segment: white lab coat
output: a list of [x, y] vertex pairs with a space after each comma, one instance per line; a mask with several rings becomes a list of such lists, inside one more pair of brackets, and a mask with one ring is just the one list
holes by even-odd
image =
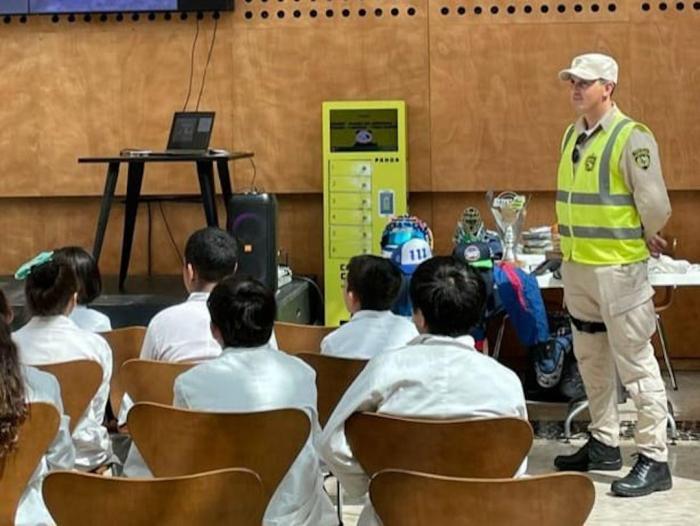
[[[209, 292], [195, 292], [190, 294], [185, 302], [166, 308], [154, 316], [148, 325], [141, 351], [140, 359], [173, 362], [202, 361], [217, 357], [221, 354], [221, 346], [213, 337], [210, 326], [210, 316], [207, 305]], [[118, 425], [125, 425], [128, 412], [133, 405], [133, 401], [125, 394], [123, 398], [118, 417]], [[277, 342], [273, 331], [270, 343], [276, 350]]]
[[[474, 350], [474, 341], [469, 335], [456, 338], [427, 335], [421, 335], [402, 348], [383, 352], [371, 360], [343, 396], [328, 421], [321, 438], [321, 455], [331, 472], [338, 477], [344, 489], [353, 497], [363, 496], [368, 491], [369, 479], [352, 454], [346, 440], [344, 429], [345, 422], [353, 413], [366, 411], [399, 416], [441, 419], [508, 416], [527, 418], [526, 405], [522, 386], [516, 374], [493, 359]], [[360, 517], [359, 526], [380, 524], [369, 504]]]
[[77, 305], [72, 312], [69, 317], [79, 328], [92, 332], [98, 333], [107, 332], [112, 330], [111, 322], [109, 317], [103, 313], [83, 305]]
[[362, 310], [355, 313], [349, 321], [325, 337], [321, 343], [321, 354], [345, 358], [368, 359], [387, 349], [402, 347], [419, 335], [411, 319], [396, 315], [389, 311], [380, 311]]
[[304, 410], [312, 420], [312, 431], [306, 443], [274, 494], [267, 508], [264, 519], [264, 526], [324, 526], [337, 524], [337, 518], [333, 505], [323, 489], [323, 481], [316, 449], [314, 444], [320, 433], [317, 416], [317, 397], [314, 371], [299, 359], [274, 349], [268, 345], [256, 348], [227, 348], [220, 357], [197, 366], [176, 378], [174, 393], [176, 406], [197, 410], [229, 412], [253, 412], [287, 408], [299, 408]]
[[101, 385], [73, 432], [72, 437], [76, 452], [76, 469], [87, 471], [113, 460], [111, 441], [106, 428], [102, 425], [109, 393], [112, 370], [112, 352], [106, 340], [97, 334], [81, 329], [66, 316], [35, 316], [23, 327], [13, 334], [13, 339], [18, 347], [20, 360], [23, 364], [37, 366], [80, 360], [94, 360], [102, 367], [103, 375]]
[[42, 483], [43, 479], [49, 471], [61, 469], [72, 469], [75, 461], [75, 452], [69, 430], [69, 417], [63, 413], [63, 409], [59, 383], [54, 376], [30, 367], [22, 367], [22, 374], [24, 381], [26, 398], [28, 402], [48, 402], [57, 408], [61, 416], [57, 433], [55, 438], [42, 458], [30, 479], [25, 490], [20, 499], [15, 517], [15, 526], [51, 526], [55, 524], [43, 501], [42, 492]]

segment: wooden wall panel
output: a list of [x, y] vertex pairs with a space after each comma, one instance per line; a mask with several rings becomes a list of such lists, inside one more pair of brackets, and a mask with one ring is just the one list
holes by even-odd
[[700, 9], [692, 16], [688, 14], [681, 17], [677, 11], [652, 23], [634, 23], [631, 27], [631, 63], [642, 65], [631, 69], [634, 116], [651, 127], [660, 142], [663, 169], [667, 183], [671, 188], [684, 189], [698, 188], [700, 177], [697, 170], [697, 145], [700, 138], [700, 48], [697, 43], [700, 26]]
[[[256, 152], [260, 183], [279, 192], [319, 192], [322, 188], [321, 143], [321, 103], [326, 100], [403, 99], [408, 104], [410, 173], [411, 189], [415, 191], [430, 189], [430, 123], [428, 109], [428, 67], [426, 10], [421, 2], [401, 0], [388, 5], [379, 0], [356, 3], [319, 3], [307, 0], [284, 4], [255, 0], [236, 12], [233, 40], [234, 71], [232, 77], [234, 104], [234, 142], [239, 147]], [[383, 9], [381, 18], [374, 15], [375, 9]], [[413, 16], [407, 15], [410, 8], [416, 9]], [[397, 16], [392, 16], [390, 7], [396, 9]], [[359, 17], [359, 8], [368, 13]], [[345, 7], [349, 16], [342, 16]]]
[[[61, 196], [101, 194], [104, 184], [104, 167], [78, 166], [77, 157], [116, 154], [121, 148], [134, 147], [163, 150], [166, 145], [173, 112], [182, 109], [188, 86], [191, 48], [196, 26], [194, 21], [125, 22], [54, 24], [44, 19], [31, 18], [27, 24], [1, 27], [0, 60], [11, 69], [0, 81], [3, 92], [15, 94], [10, 105], [0, 112], [0, 196]], [[202, 109], [216, 109], [217, 116], [212, 145], [233, 149], [231, 127], [232, 104], [230, 74], [232, 67], [230, 18], [224, 18], [219, 29], [202, 101]], [[198, 188], [190, 166], [150, 166], [143, 185], [146, 193], [192, 193]], [[201, 21], [195, 62], [193, 90], [189, 108], [194, 110], [213, 27], [213, 20]]]
[[[558, 71], [568, 66], [573, 56], [592, 49], [613, 53], [621, 63], [621, 85], [616, 97], [621, 107], [626, 110], [630, 101], [629, 80], [629, 25], [621, 21], [592, 24], [575, 22], [579, 15], [557, 14], [523, 14], [524, 1], [508, 3], [518, 7], [515, 15], [507, 15], [507, 4], [502, 1], [499, 14], [493, 15], [484, 8], [484, 14], [475, 15], [471, 6], [469, 14], [459, 15], [457, 11], [461, 3], [436, 0], [431, 3], [431, 117], [433, 190], [449, 192], [495, 189], [554, 190], [559, 146], [564, 129], [575, 118], [569, 104], [569, 87], [557, 79]], [[443, 15], [444, 5], [449, 5], [449, 15]], [[591, 16], [589, 12], [583, 12], [582, 19]]]

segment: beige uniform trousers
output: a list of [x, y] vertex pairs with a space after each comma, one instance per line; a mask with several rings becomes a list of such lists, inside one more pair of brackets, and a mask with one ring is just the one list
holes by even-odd
[[565, 301], [570, 314], [579, 320], [604, 323], [608, 331], [593, 334], [578, 331], [572, 326], [574, 350], [590, 404], [591, 422], [589, 429], [593, 437], [607, 445], [614, 447], [619, 445], [619, 418], [617, 400], [615, 370], [634, 403], [638, 413], [635, 439], [639, 452], [656, 461], [667, 461], [666, 431], [667, 419], [667, 402], [665, 388], [650, 340], [655, 330], [655, 316], [652, 298], [654, 291], [649, 282], [646, 262], [624, 265], [596, 266], [564, 261], [562, 268]]

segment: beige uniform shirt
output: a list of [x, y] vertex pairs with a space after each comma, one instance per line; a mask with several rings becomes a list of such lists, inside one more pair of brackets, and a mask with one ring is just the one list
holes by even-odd
[[[671, 215], [671, 207], [661, 168], [657, 143], [652, 135], [637, 128], [632, 132], [623, 152], [620, 162], [620, 169], [623, 174], [625, 182], [632, 193], [636, 207], [640, 215], [646, 239], [650, 238], [661, 230]], [[591, 130], [599, 126], [607, 132], [611, 128], [614, 118], [621, 111], [614, 105]], [[574, 134], [574, 139], [587, 129], [584, 118], [580, 117], [575, 123]], [[582, 145], [580, 159], [585, 159], [585, 153], [590, 141], [586, 140]]]

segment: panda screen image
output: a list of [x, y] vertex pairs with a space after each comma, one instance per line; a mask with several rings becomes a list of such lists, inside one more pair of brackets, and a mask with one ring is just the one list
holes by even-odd
[[355, 110], [330, 110], [330, 148], [332, 152], [345, 152], [368, 151], [372, 152], [389, 151], [398, 151], [398, 112], [394, 109], [359, 109]]

